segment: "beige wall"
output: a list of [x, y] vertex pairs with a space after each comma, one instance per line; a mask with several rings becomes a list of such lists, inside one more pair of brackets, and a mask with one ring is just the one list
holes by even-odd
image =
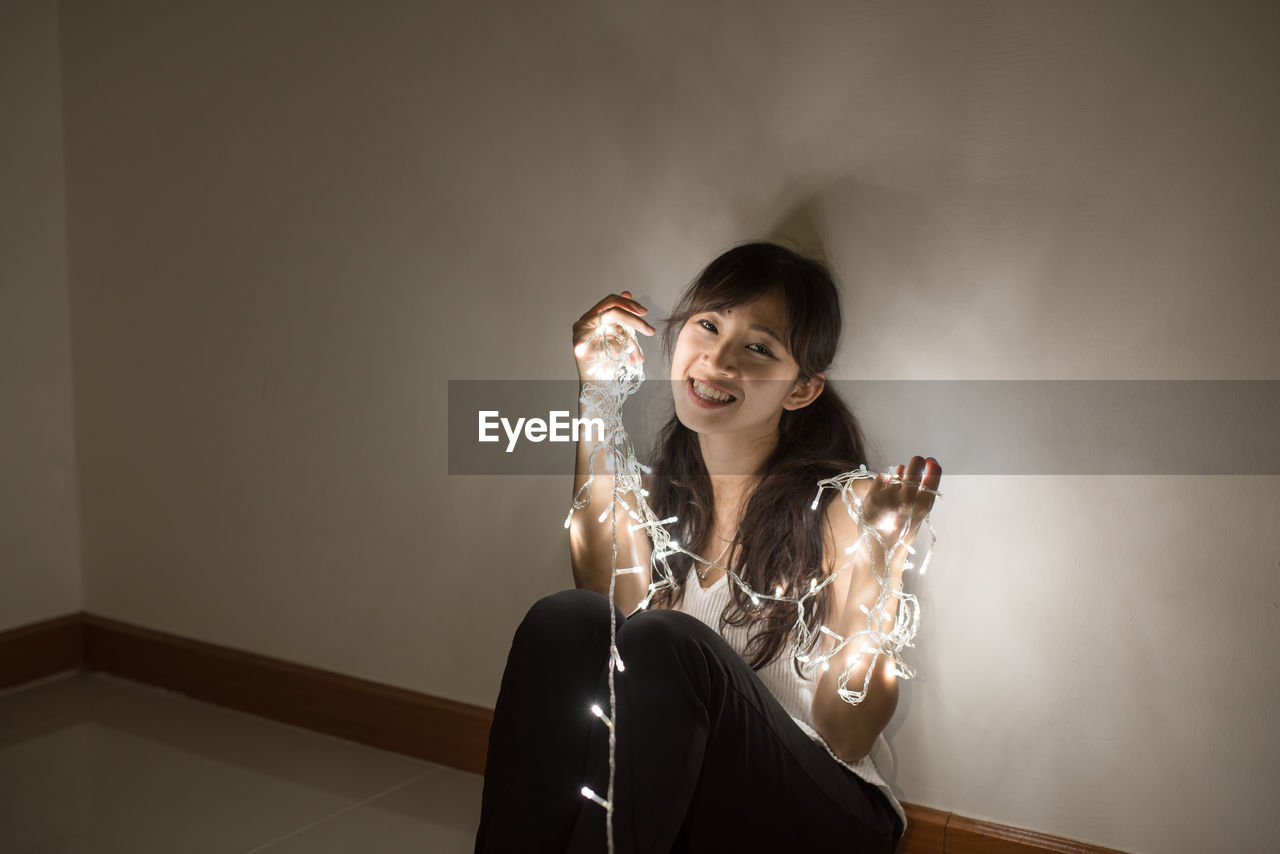
[[57, 6], [48, 0], [0, 3], [0, 390], [0, 630], [77, 612], [83, 607], [73, 409], [72, 359], [68, 319], [67, 253]]
[[[97, 614], [461, 700], [492, 704], [512, 631], [533, 599], [570, 584], [564, 528], [569, 478], [448, 478], [444, 436], [447, 379], [572, 377], [568, 325], [601, 295], [624, 287], [662, 311], [699, 267], [733, 241], [765, 234], [803, 208], [845, 283], [849, 323], [837, 378], [1278, 378], [1275, 205], [1277, 192], [1276, 13], [1265, 3], [811, 3], [747, 6], [595, 4], [116, 3], [68, 0], [61, 10], [76, 419], [83, 491], [84, 607]], [[971, 477], [948, 478], [936, 516], [940, 547], [920, 593], [926, 619], [892, 736], [894, 782], [905, 800], [1135, 851], [1261, 850], [1271, 841], [1269, 796], [1280, 784], [1275, 726], [1280, 487], [1275, 478]], [[38, 472], [24, 453], [10, 507], [42, 495], [49, 534], [21, 548], [1, 614], [11, 625], [75, 608], [73, 527], [48, 474], [71, 455], [64, 442]], [[51, 249], [17, 291], [46, 307], [21, 324], [41, 390], [59, 386], [61, 254]], [[44, 97], [25, 107], [28, 156], [56, 139], [56, 77], [47, 67]], [[41, 443], [69, 427], [66, 411], [28, 405]], [[55, 165], [36, 207], [56, 212]], [[62, 566], [67, 594], [58, 599], [47, 565]], [[32, 61], [49, 65], [59, 47], [47, 40]]]

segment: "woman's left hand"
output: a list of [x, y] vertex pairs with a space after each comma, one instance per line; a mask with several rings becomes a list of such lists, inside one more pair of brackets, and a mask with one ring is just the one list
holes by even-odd
[[935, 459], [913, 456], [906, 467], [900, 465], [896, 467], [896, 480], [884, 473], [877, 476], [862, 501], [862, 517], [865, 524], [873, 527], [883, 540], [887, 550], [901, 537], [906, 545], [911, 545], [923, 520], [932, 508], [941, 477], [941, 467]]

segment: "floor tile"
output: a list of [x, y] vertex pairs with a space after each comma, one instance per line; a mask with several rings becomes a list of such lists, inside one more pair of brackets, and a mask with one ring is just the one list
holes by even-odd
[[[197, 701], [183, 695], [97, 673], [83, 673], [0, 694], [0, 854], [165, 853], [329, 850], [391, 852], [397, 838], [411, 839], [417, 850], [470, 850], [479, 809], [480, 776]], [[332, 833], [342, 837], [346, 848], [296, 848], [305, 841], [323, 846]]]
[[253, 854], [348, 854], [355, 851], [375, 851], [379, 854], [472, 854], [479, 816], [482, 776], [450, 769], [443, 769], [257, 851]]

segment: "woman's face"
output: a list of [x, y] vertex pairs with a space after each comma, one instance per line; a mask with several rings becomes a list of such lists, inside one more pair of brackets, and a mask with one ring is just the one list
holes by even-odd
[[781, 293], [773, 291], [751, 302], [719, 311], [700, 311], [693, 314], [680, 330], [674, 349], [671, 374], [676, 415], [685, 426], [700, 434], [739, 433], [746, 437], [758, 437], [776, 429], [782, 411], [807, 405], [815, 396], [808, 385], [797, 388], [799, 367], [780, 338], [785, 329], [785, 306]]

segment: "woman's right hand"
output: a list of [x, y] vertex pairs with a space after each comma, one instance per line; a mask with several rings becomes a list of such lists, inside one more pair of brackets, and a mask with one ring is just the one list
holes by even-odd
[[[592, 376], [589, 372], [606, 347], [613, 356], [620, 354], [630, 342], [632, 334], [627, 327], [651, 336], [657, 331], [641, 317], [649, 310], [632, 298], [629, 290], [624, 290], [621, 295], [611, 294], [598, 302], [572, 325], [573, 350], [581, 383], [590, 380], [598, 382], [600, 378]], [[630, 360], [638, 364], [643, 362], [643, 355], [637, 343], [636, 351], [631, 354]], [[596, 334], [602, 324], [606, 327], [603, 340]]]

